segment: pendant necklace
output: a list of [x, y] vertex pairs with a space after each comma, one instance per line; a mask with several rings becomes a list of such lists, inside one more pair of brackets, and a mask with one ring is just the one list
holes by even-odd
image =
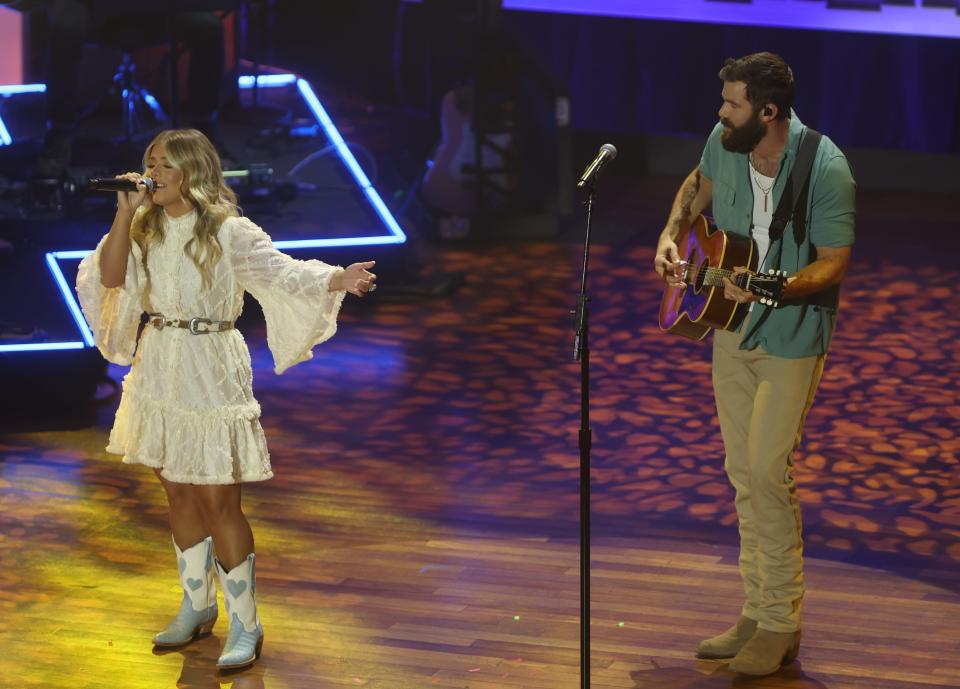
[[760, 182], [758, 175], [759, 174], [754, 165], [752, 159], [752, 153], [749, 158], [751, 175], [755, 183], [764, 196], [764, 213], [768, 212], [768, 195], [775, 183], [775, 177], [773, 182], [765, 188]]

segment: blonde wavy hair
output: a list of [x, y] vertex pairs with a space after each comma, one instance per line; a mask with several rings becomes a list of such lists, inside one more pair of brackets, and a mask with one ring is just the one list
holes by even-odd
[[[198, 216], [193, 231], [193, 236], [183, 250], [198, 269], [205, 289], [212, 285], [213, 268], [222, 256], [222, 247], [216, 235], [225, 219], [239, 214], [235, 193], [225, 184], [219, 156], [210, 140], [200, 131], [193, 129], [176, 129], [160, 132], [147, 147], [143, 157], [144, 171], [151, 153], [156, 146], [163, 145], [168, 162], [183, 175], [179, 193], [194, 205]], [[138, 210], [131, 225], [131, 239], [140, 246], [146, 279], [144, 303], [149, 305], [150, 277], [147, 260], [150, 245], [164, 239], [163, 208], [155, 203]]]

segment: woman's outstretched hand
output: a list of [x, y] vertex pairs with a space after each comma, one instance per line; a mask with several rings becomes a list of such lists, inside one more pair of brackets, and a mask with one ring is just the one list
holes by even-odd
[[341, 273], [331, 280], [330, 291], [344, 290], [359, 297], [363, 297], [367, 293], [376, 289], [376, 275], [367, 270], [375, 266], [375, 261], [369, 261], [350, 265]]

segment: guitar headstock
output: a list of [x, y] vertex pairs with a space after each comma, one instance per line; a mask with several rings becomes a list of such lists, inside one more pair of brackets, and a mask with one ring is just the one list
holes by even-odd
[[774, 308], [778, 307], [786, 280], [787, 275], [785, 271], [770, 269], [767, 274], [760, 273], [754, 274], [745, 272], [737, 275], [735, 281], [738, 287], [760, 297], [760, 303]]

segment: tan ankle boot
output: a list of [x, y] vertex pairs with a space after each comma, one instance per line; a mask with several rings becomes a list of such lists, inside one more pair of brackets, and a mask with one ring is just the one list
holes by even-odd
[[758, 629], [754, 636], [740, 651], [729, 664], [730, 669], [743, 674], [761, 676], [772, 674], [779, 670], [781, 666], [794, 662], [799, 652], [801, 635], [800, 631], [781, 633]]
[[753, 636], [757, 629], [757, 622], [749, 617], [741, 616], [735, 625], [722, 634], [703, 641], [698, 645], [697, 656], [704, 659], [729, 659], [735, 657]]

